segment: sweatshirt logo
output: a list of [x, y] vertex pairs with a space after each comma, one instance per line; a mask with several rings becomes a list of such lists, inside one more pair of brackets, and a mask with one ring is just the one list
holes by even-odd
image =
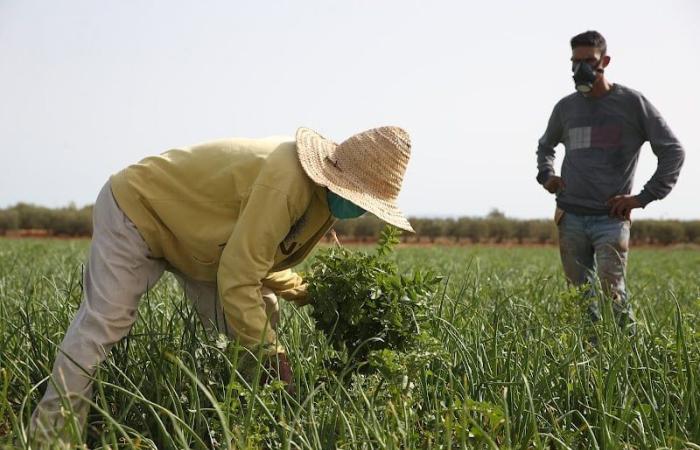
[[612, 125], [606, 125], [569, 128], [568, 133], [568, 149], [573, 150], [595, 148], [607, 150], [619, 148], [622, 140], [622, 126], [614, 124]]

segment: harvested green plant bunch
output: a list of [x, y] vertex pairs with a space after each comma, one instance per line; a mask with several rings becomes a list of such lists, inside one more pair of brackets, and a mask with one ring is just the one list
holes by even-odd
[[314, 302], [312, 316], [316, 322], [316, 327], [323, 332], [331, 345], [337, 350], [347, 350], [347, 355], [359, 363], [373, 359], [389, 350], [404, 353], [427, 350], [433, 340], [428, 333], [430, 320], [434, 309], [434, 300], [441, 278], [430, 272], [415, 271], [410, 274], [401, 274], [389, 255], [398, 241], [399, 230], [387, 226], [382, 233], [376, 253], [369, 253], [337, 247], [322, 251], [311, 268], [309, 276], [309, 294]]

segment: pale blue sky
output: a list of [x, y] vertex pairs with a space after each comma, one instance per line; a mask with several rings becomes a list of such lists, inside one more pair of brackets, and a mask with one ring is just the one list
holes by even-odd
[[[700, 158], [700, 2], [694, 1], [380, 1], [194, 1], [0, 0], [0, 208], [22, 201], [51, 206], [92, 203], [109, 174], [148, 155], [175, 147], [226, 136], [292, 135], [298, 126], [308, 126], [337, 141], [366, 128], [390, 124], [405, 127], [413, 138], [413, 153], [400, 199], [400, 206], [411, 215], [482, 215], [496, 207], [517, 218], [550, 217], [554, 201], [536, 182], [535, 148], [555, 102], [572, 91], [568, 38], [587, 29], [597, 29], [606, 36], [612, 61], [607, 73], [611, 80], [641, 91], [656, 105], [687, 150], [687, 161], [678, 184], [668, 198], [636, 214], [637, 218], [700, 218]], [[635, 194], [654, 171], [656, 158], [645, 144], [635, 182]]]

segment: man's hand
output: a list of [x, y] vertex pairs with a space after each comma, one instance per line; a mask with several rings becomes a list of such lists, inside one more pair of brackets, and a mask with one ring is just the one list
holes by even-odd
[[609, 213], [611, 217], [615, 217], [626, 220], [630, 220], [632, 208], [633, 209], [642, 207], [636, 196], [630, 195], [619, 195], [614, 197], [613, 197], [607, 201], [607, 205], [611, 208]]
[[298, 306], [304, 306], [312, 303], [312, 299], [308, 293], [308, 283], [304, 283], [296, 289], [297, 296], [291, 300]]
[[557, 176], [551, 176], [546, 181], [543, 186], [549, 193], [555, 194], [564, 189], [565, 185], [561, 177]]
[[266, 371], [261, 375], [261, 385], [267, 384], [278, 378], [284, 383], [286, 384], [286, 390], [290, 395], [294, 395], [295, 391], [293, 382], [294, 380], [291, 367], [285, 353], [276, 353], [278, 354], [269, 356], [265, 362], [265, 367]]

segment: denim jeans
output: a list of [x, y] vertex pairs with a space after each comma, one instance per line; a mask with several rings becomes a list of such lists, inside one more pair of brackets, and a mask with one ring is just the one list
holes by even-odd
[[558, 223], [560, 252], [563, 267], [567, 280], [575, 286], [584, 286], [585, 297], [589, 300], [588, 311], [593, 322], [601, 320], [601, 315], [596, 288], [598, 280], [606, 297], [612, 301], [612, 308], [620, 326], [634, 325], [634, 317], [628, 301], [628, 295], [625, 282], [626, 268], [629, 247], [630, 221], [604, 216], [591, 216], [579, 215], [566, 212]]

